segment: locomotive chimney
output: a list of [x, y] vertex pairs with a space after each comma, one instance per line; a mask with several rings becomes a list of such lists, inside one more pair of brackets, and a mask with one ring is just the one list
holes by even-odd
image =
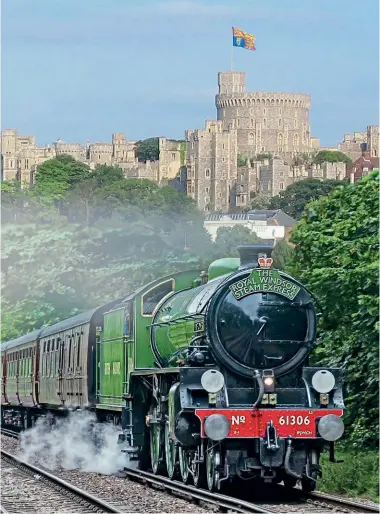
[[274, 248], [274, 240], [272, 244], [268, 240], [268, 244], [246, 245], [242, 245], [237, 247], [240, 257], [240, 264], [239, 269], [250, 267], [259, 267], [258, 260], [259, 257], [270, 257], [272, 252]]

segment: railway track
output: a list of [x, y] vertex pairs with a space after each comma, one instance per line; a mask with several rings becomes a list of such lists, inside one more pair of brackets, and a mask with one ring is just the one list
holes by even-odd
[[[175, 496], [179, 496], [196, 503], [206, 503], [221, 511], [253, 513], [269, 513], [267, 514], [290, 512], [345, 512], [370, 513], [379, 512], [379, 508], [319, 492], [312, 493], [306, 496], [300, 490], [296, 489], [284, 493], [283, 486], [279, 485], [274, 491], [274, 495], [270, 496], [271, 500], [265, 498], [259, 501], [248, 498], [246, 493], [240, 497], [232, 496], [211, 492], [162, 476], [140, 470], [125, 468], [125, 475], [131, 480], [137, 481], [154, 488], [163, 490]], [[20, 461], [23, 466], [28, 466], [34, 470], [33, 474], [46, 475], [76, 490], [76, 487], [45, 471]], [[127, 512], [125, 505], [115, 504], [110, 497], [110, 504], [100, 500], [109, 510], [98, 510], [98, 512]], [[5, 436], [19, 438], [19, 433], [6, 429], [0, 429]], [[84, 495], [96, 500], [91, 494], [81, 491]], [[10, 456], [17, 460], [14, 456]], [[13, 508], [12, 512], [16, 512]]]
[[122, 512], [104, 501], [43, 470], [21, 460], [9, 453], [1, 450], [1, 510], [3, 514], [26, 513], [51, 513], [53, 508], [55, 512], [70, 513], [96, 512], [117, 513]]
[[[221, 509], [236, 512], [258, 512], [271, 514], [278, 513], [296, 512], [300, 510], [304, 512], [336, 512], [379, 513], [379, 509], [371, 506], [349, 500], [342, 499], [334, 496], [322, 493], [311, 493], [306, 496], [299, 490], [295, 489], [284, 494], [279, 493], [282, 498], [273, 503], [267, 500], [262, 500], [259, 502], [254, 502], [201, 489], [178, 482], [162, 476], [139, 470], [135, 470], [126, 468], [125, 472], [128, 478], [139, 480], [150, 485], [158, 485], [171, 492], [189, 494], [190, 500], [198, 500], [213, 504]], [[279, 486], [277, 492], [283, 487]]]

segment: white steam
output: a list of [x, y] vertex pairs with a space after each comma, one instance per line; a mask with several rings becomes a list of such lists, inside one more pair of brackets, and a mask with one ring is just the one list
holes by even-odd
[[67, 418], [57, 418], [55, 424], [51, 426], [48, 418], [40, 418], [34, 427], [22, 433], [20, 443], [19, 455], [23, 460], [36, 462], [51, 470], [62, 469], [68, 470], [76, 469], [88, 472], [94, 472], [109, 475], [121, 470], [127, 465], [126, 454], [121, 452], [122, 446], [118, 444], [118, 435], [122, 432], [113, 425], [108, 423], [98, 423], [94, 414], [84, 411], [73, 411]]

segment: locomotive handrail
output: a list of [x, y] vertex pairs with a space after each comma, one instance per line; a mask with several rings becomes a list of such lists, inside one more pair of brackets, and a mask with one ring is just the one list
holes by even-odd
[[151, 325], [147, 325], [147, 328], [158, 326], [170, 325], [170, 324], [188, 319], [194, 319], [201, 316], [201, 317], [205, 318], [205, 314], [199, 313], [193, 313], [195, 314], [184, 316], [183, 316], [166, 321], [159, 322], [150, 324]]

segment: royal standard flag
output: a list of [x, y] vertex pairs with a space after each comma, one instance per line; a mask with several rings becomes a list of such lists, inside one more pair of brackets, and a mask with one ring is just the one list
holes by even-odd
[[233, 34], [233, 46], [238, 47], [244, 48], [250, 50], [256, 50], [255, 43], [256, 36], [252, 35], [244, 32], [240, 29], [233, 27], [232, 26]]

